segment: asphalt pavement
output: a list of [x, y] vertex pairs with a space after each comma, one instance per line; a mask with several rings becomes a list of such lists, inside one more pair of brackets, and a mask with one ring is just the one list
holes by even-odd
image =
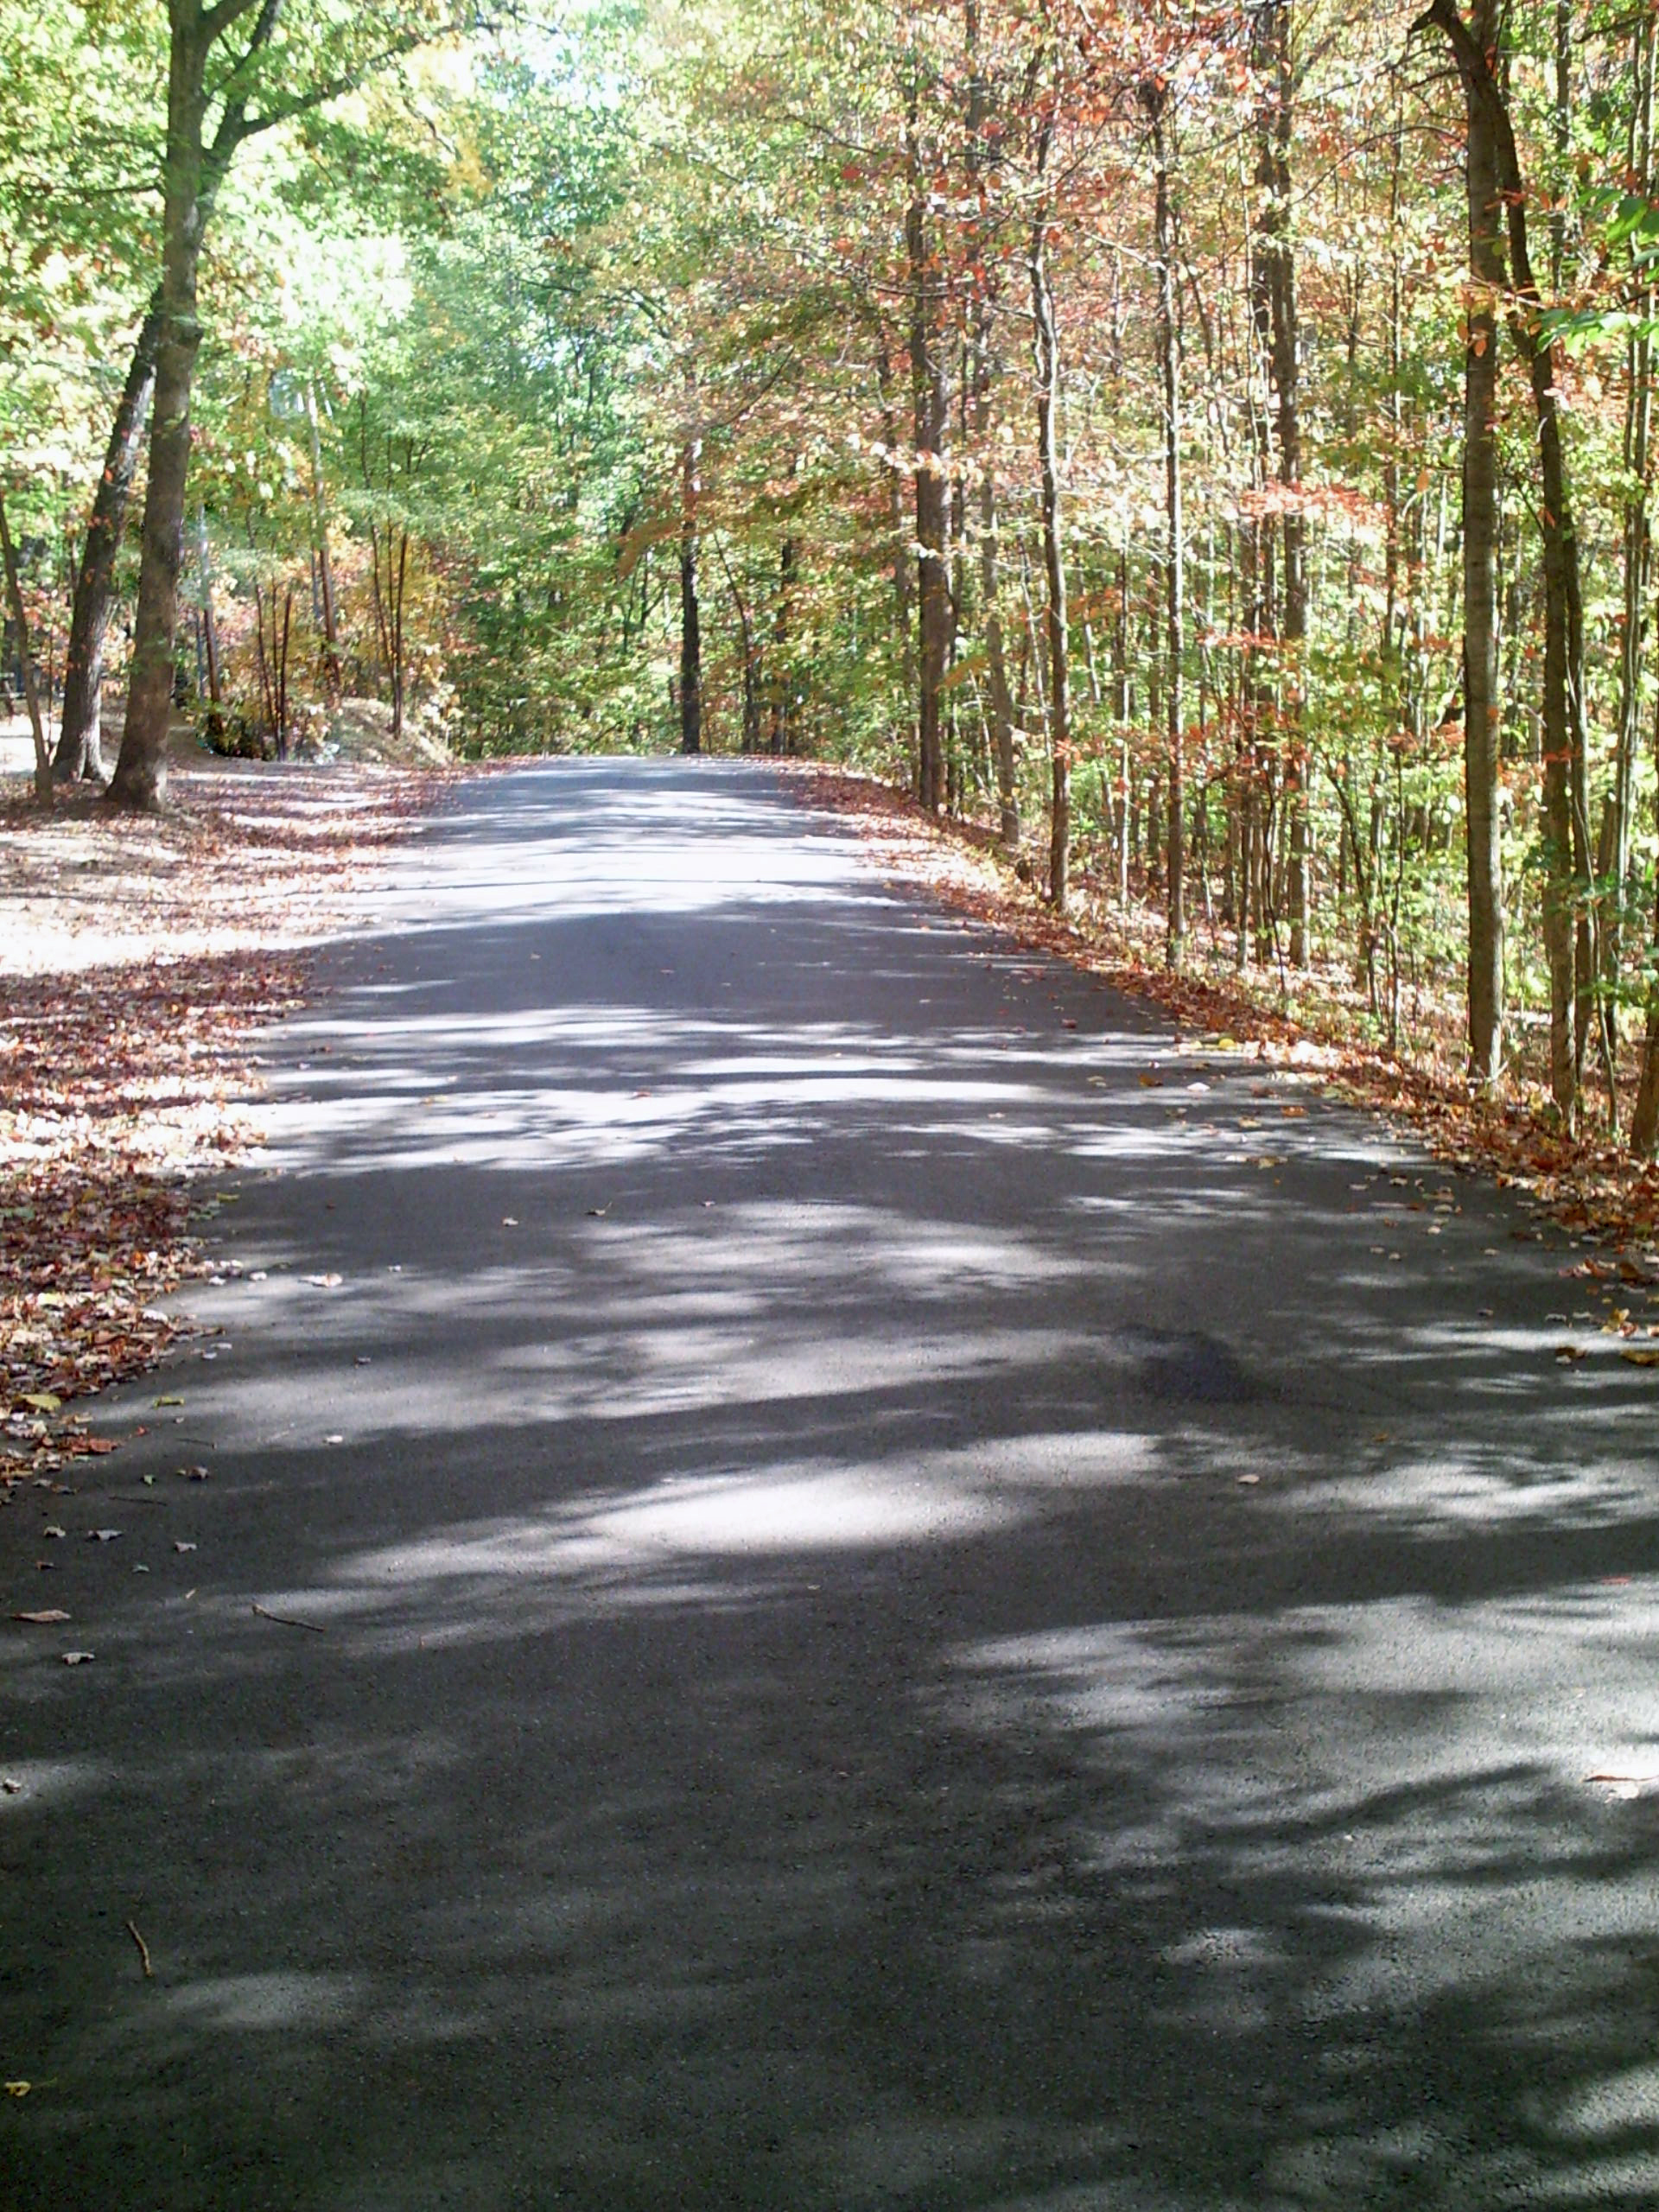
[[1370, 1118], [885, 881], [855, 836], [760, 765], [579, 760], [479, 779], [418, 835], [326, 970], [315, 1008], [267, 1040], [266, 1153], [203, 1197], [219, 1275], [187, 1302], [219, 1330], [99, 1410], [124, 1449], [0, 1515], [6, 1611], [59, 1604], [73, 1624], [0, 1639], [0, 2205], [8, 2212], [1288, 2212], [1653, 2206], [1659, 2199], [1659, 1373], [1624, 1360], [1570, 1241], [1486, 1184], [1440, 1168]]

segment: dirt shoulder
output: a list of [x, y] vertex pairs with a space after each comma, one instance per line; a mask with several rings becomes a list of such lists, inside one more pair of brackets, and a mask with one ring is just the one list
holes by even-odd
[[1412, 1130], [1446, 1164], [1487, 1173], [1569, 1230], [1613, 1248], [1618, 1260], [1586, 1260], [1583, 1271], [1617, 1282], [1654, 1279], [1659, 1259], [1659, 1165], [1639, 1162], [1592, 1136], [1572, 1141], [1553, 1128], [1539, 1087], [1523, 1084], [1497, 1106], [1474, 1097], [1455, 1069], [1441, 1061], [1389, 1057], [1353, 1036], [1344, 1007], [1309, 996], [1275, 1004], [1273, 983], [1255, 983], [1215, 966], [1172, 976], [1150, 939], [1093, 904], [1079, 918], [1062, 922], [999, 855], [994, 837], [980, 825], [934, 820], [906, 797], [871, 778], [811, 763], [785, 764], [812, 800], [847, 816], [893, 880], [913, 884], [1160, 1007], [1213, 1050], [1229, 1047], [1249, 1052], [1267, 1067], [1294, 1071]]
[[6, 1395], [0, 1446], [0, 1495], [21, 1480], [48, 1479], [66, 1460], [105, 1447], [74, 1402], [153, 1364], [178, 1332], [163, 1303], [182, 1279], [203, 1269], [189, 1231], [193, 1210], [213, 1203], [207, 1185], [252, 1141], [245, 1103], [257, 1084], [252, 1033], [304, 1001], [314, 950], [349, 925], [386, 852], [442, 795], [449, 778], [357, 766], [277, 770], [229, 763], [173, 769], [168, 815], [156, 819], [112, 816], [92, 793], [72, 793], [48, 817], [19, 800], [0, 801], [0, 1370]]

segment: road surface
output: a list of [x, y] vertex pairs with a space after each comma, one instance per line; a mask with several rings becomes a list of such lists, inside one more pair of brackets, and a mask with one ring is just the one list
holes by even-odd
[[1288, 2212], [1651, 2205], [1659, 2199], [1659, 1836], [1655, 1376], [1621, 1360], [1565, 1241], [1488, 1187], [1436, 1168], [1370, 1122], [1226, 1052], [1177, 1049], [1163, 1018], [885, 884], [853, 836], [750, 765], [581, 761], [480, 780], [409, 849], [313, 1013], [270, 1040], [270, 1151], [207, 1224], [225, 1275], [191, 1300], [224, 1334], [119, 1397], [102, 1427], [147, 1434], [0, 1518], [9, 1609], [40, 1602], [40, 1522], [67, 1525], [51, 1589], [95, 1662], [67, 1669], [35, 1630], [10, 1633], [0, 1751], [0, 2202], [10, 2212], [501, 2212], [569, 2205], [607, 2212]]

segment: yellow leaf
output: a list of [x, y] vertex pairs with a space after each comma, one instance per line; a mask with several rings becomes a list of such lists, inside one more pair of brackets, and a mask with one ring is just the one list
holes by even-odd
[[59, 1410], [62, 1402], [57, 1395], [48, 1392], [23, 1393], [22, 1402], [43, 1413], [51, 1413]]

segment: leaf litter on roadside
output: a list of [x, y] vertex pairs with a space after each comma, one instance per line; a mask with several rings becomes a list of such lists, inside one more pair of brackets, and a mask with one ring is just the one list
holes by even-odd
[[68, 793], [49, 817], [21, 804], [0, 807], [0, 1495], [39, 1471], [117, 1449], [117, 1439], [92, 1437], [68, 1404], [156, 1366], [184, 1332], [163, 1304], [185, 1281], [213, 1273], [198, 1232], [236, 1192], [203, 1190], [253, 1139], [240, 1103], [256, 1082], [249, 1039], [304, 1001], [309, 948], [345, 920], [346, 894], [442, 786], [442, 777], [370, 769], [250, 776], [205, 766], [175, 772], [175, 806], [163, 819], [114, 816], [92, 796]]
[[[1043, 951], [1161, 1008], [1177, 1022], [1201, 1033], [1206, 1052], [1251, 1057], [1282, 1080], [1299, 1069], [1336, 1097], [1413, 1129], [1439, 1160], [1462, 1172], [1486, 1174], [1567, 1230], [1621, 1248], [1640, 1238], [1659, 1246], [1659, 1161], [1637, 1161], [1603, 1137], [1572, 1137], [1552, 1127], [1541, 1086], [1518, 1080], [1501, 1103], [1476, 1096], [1461, 1077], [1461, 1048], [1414, 1061], [1395, 1058], [1363, 1039], [1338, 1003], [1312, 993], [1285, 1005], [1268, 1002], [1243, 980], [1219, 970], [1169, 972], [1158, 948], [1137, 945], [1109, 906], [1079, 892], [1075, 918], [1064, 921], [997, 860], [995, 830], [974, 822], [939, 821], [876, 779], [822, 763], [788, 763], [805, 801], [839, 811], [880, 857], [885, 880], [922, 886], [957, 910], [1015, 938], [1026, 956]], [[1040, 980], [1036, 969], [1013, 969], [1020, 982]], [[1531, 1241], [1543, 1233], [1535, 1227], [1513, 1233]]]

